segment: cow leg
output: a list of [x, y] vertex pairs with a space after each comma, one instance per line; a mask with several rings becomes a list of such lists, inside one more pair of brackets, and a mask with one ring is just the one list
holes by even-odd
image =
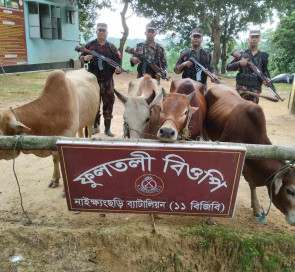
[[88, 125], [90, 126], [87, 126], [88, 132], [88, 136], [86, 137], [91, 138], [93, 134], [93, 132], [92, 134], [93, 130], [93, 126], [92, 125]]
[[78, 133], [78, 137], [80, 138], [84, 138], [84, 135], [83, 128], [79, 128]]
[[58, 186], [59, 184], [60, 175], [59, 164], [59, 159], [58, 154], [54, 154], [56, 155], [52, 155], [53, 159], [54, 167], [53, 175], [48, 187], [54, 188]]
[[251, 206], [253, 210], [253, 213], [256, 217], [261, 215], [260, 210], [260, 206], [256, 191], [256, 187], [252, 185], [249, 184], [251, 193]]

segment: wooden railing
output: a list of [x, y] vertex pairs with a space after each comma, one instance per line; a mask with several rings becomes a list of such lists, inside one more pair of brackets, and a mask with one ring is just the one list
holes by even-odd
[[[96, 142], [98, 143], [103, 141], [111, 143], [118, 142], [148, 143], [158, 143], [160, 142], [155, 140], [135, 139], [113, 138], [110, 141], [110, 138], [74, 138], [54, 136], [0, 136], [0, 155], [2, 150], [13, 150], [14, 148], [17, 150], [47, 150], [56, 151], [57, 149], [56, 144], [58, 140], [67, 140], [73, 143], [91, 143]], [[260, 145], [248, 144], [229, 143], [198, 141], [179, 141], [175, 144], [191, 145], [198, 146], [204, 145], [208, 145], [211, 147], [216, 147], [221, 145], [232, 146], [244, 146], [246, 149], [246, 159], [264, 159], [287, 160], [295, 161], [295, 146]]]

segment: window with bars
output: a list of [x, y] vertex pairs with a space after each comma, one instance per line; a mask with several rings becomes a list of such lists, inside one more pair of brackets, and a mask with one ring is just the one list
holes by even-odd
[[29, 30], [30, 38], [54, 39], [62, 39], [62, 34], [61, 9], [62, 8], [46, 4], [40, 4], [36, 2], [28, 2], [29, 18]]

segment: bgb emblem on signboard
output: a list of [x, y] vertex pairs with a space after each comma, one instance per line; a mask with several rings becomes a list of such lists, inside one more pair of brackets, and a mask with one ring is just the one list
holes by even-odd
[[154, 196], [159, 194], [163, 191], [164, 185], [163, 181], [157, 176], [149, 174], [148, 175], [144, 175], [140, 177], [136, 180], [136, 188], [139, 193], [146, 196]]

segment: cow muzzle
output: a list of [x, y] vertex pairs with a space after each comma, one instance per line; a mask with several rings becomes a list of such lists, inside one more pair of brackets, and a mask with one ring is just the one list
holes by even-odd
[[157, 135], [158, 138], [162, 141], [169, 142], [173, 142], [177, 140], [177, 135], [178, 135], [176, 131], [172, 128], [166, 127], [161, 127], [158, 132]]
[[285, 214], [285, 219], [288, 224], [292, 226], [295, 226], [295, 210], [293, 210], [290, 212], [286, 215]]

